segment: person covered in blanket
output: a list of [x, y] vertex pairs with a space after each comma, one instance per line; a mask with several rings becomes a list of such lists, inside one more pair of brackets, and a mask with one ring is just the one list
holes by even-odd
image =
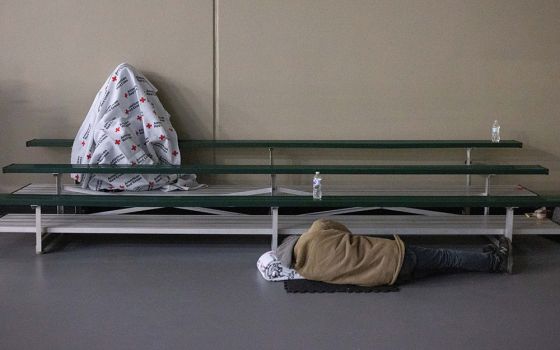
[[[169, 114], [164, 108], [156, 95], [157, 90], [144, 75], [129, 64], [123, 62], [113, 71], [97, 94], [84, 121], [79, 130], [73, 144], [71, 158], [71, 164], [144, 165], [164, 164], [180, 165], [181, 159], [177, 134], [171, 123]], [[189, 189], [200, 186], [196, 181], [196, 175], [184, 175], [180, 176], [163, 174], [71, 174], [72, 178], [85, 189], [97, 191], [131, 191]]]
[[[488, 245], [480, 252], [446, 249], [437, 249], [407, 245], [397, 236], [392, 239], [353, 235], [345, 225], [332, 220], [321, 219], [314, 222], [308, 230], [301, 235], [288, 236], [277, 249], [275, 262], [285, 267], [284, 275], [293, 270], [297, 276], [288, 276], [284, 279], [302, 278], [336, 284], [350, 284], [370, 287], [374, 286], [399, 284], [409, 282], [420, 277], [425, 277], [432, 274], [467, 271], [492, 272], [506, 272], [511, 245], [507, 238], [501, 238], [498, 246]], [[267, 278], [272, 281], [280, 278]]]

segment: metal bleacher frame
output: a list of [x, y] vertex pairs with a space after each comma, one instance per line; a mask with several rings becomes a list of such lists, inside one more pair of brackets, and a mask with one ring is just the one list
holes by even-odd
[[[482, 140], [393, 140], [389, 141], [355, 140], [330, 141], [326, 140], [233, 140], [226, 141], [192, 140], [179, 142], [183, 151], [196, 148], [267, 148], [269, 153], [269, 165], [219, 165], [213, 164], [137, 166], [78, 165], [66, 164], [12, 164], [3, 168], [4, 173], [33, 173], [54, 174], [55, 185], [30, 184], [13, 193], [0, 195], [0, 205], [32, 205], [36, 214], [9, 214], [0, 219], [0, 232], [34, 232], [36, 236], [36, 253], [42, 253], [45, 236], [61, 233], [129, 233], [270, 234], [272, 238], [271, 248], [276, 250], [279, 234], [301, 233], [314, 217], [330, 216], [383, 208], [418, 215], [374, 216], [345, 215], [345, 222], [356, 234], [469, 234], [502, 235], [512, 239], [514, 231], [521, 234], [541, 234], [558, 233], [558, 226], [550, 221], [537, 223], [521, 216], [514, 216], [514, 208], [553, 205], [560, 201], [556, 198], [540, 196], [520, 186], [495, 186], [490, 193], [490, 177], [502, 174], [547, 175], [549, 170], [539, 165], [472, 164], [471, 151], [476, 148], [522, 148], [522, 142], [505, 140], [498, 143]], [[86, 194], [77, 186], [62, 186], [62, 175], [71, 173], [154, 173], [177, 174], [189, 173], [206, 174], [267, 174], [270, 178], [270, 185], [264, 188], [253, 186], [217, 186], [179, 194], [149, 193]], [[275, 165], [274, 154], [275, 148], [350, 148], [354, 149], [463, 148], [466, 152], [465, 164], [453, 165]], [[309, 191], [302, 186], [277, 186], [276, 174], [314, 174], [316, 170], [324, 174], [466, 175], [466, 185], [421, 189], [327, 188], [321, 201], [313, 200]], [[128, 214], [160, 207], [174, 207], [209, 214], [219, 214], [210, 220], [207, 215], [189, 215], [188, 223], [179, 217], [166, 215], [166, 221], [161, 216], [147, 215], [133, 217]], [[64, 206], [123, 207], [123, 209], [86, 215], [64, 214]], [[485, 215], [458, 215], [428, 210], [437, 207], [485, 207]], [[27, 147], [71, 147], [73, 139], [35, 139], [27, 142]], [[222, 208], [270, 208], [270, 217], [239, 214]], [[321, 211], [299, 215], [279, 215], [280, 207], [315, 208]], [[470, 175], [482, 175], [486, 177], [484, 186], [472, 186]], [[506, 208], [506, 217], [487, 215], [490, 207]], [[57, 214], [43, 214], [41, 208], [50, 205], [57, 206]], [[115, 215], [119, 215], [119, 226], [114, 221]], [[150, 220], [160, 223], [149, 226]]]

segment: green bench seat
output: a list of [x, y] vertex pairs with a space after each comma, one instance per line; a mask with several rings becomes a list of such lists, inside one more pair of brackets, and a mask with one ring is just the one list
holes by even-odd
[[132, 196], [84, 195], [44, 195], [22, 194], [0, 194], [0, 205], [9, 206], [16, 205], [63, 206], [82, 206], [105, 207], [109, 205], [115, 207], [249, 207], [257, 208], [280, 207], [319, 207], [323, 208], [350, 207], [370, 207], [374, 206], [387, 207], [492, 207], [532, 207], [560, 205], [560, 197], [524, 196], [325, 196], [320, 200], [315, 200], [310, 196], [291, 196], [287, 195], [267, 196], [150, 196], [136, 195]]
[[[494, 143], [489, 140], [179, 140], [179, 146], [187, 148], [340, 148], [385, 149], [436, 148], [521, 148], [523, 143], [515, 140], [503, 140], [498, 143]], [[26, 147], [72, 147], [73, 139], [33, 139], [26, 142]]]

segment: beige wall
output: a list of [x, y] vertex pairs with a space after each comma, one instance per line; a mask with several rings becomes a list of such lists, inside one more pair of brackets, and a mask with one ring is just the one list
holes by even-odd
[[[540, 191], [557, 191], [560, 183], [560, 39], [560, 1], [442, 1], [219, 0], [218, 113], [213, 117], [213, 5], [211, 0], [125, 1], [9, 1], [0, 3], [0, 116], [3, 122], [0, 128], [0, 165], [16, 162], [68, 162], [67, 153], [61, 150], [25, 149], [24, 140], [36, 137], [73, 137], [98, 89], [113, 67], [125, 60], [140, 68], [159, 89], [161, 98], [182, 138], [212, 138], [214, 128], [218, 139], [488, 139], [493, 119], [501, 121], [503, 138], [524, 141], [525, 149], [513, 151], [475, 151], [473, 155], [480, 162], [501, 160], [511, 163], [538, 163], [551, 168], [551, 176], [500, 177], [498, 183], [521, 183]], [[278, 152], [279, 162], [325, 163], [361, 162], [458, 162], [465, 156], [459, 151], [333, 151], [291, 151]], [[266, 160], [266, 152], [235, 152], [218, 152], [218, 162], [258, 162]], [[12, 190], [17, 184], [48, 178], [0, 175], [0, 191]], [[463, 182], [463, 177], [399, 177], [398, 181], [422, 184], [429, 182]], [[264, 177], [227, 178], [218, 181], [266, 181]], [[282, 181], [307, 182], [307, 177], [291, 176]], [[360, 181], [387, 182], [395, 179], [372, 177]], [[355, 181], [342, 177], [331, 177], [330, 181]], [[197, 157], [211, 162], [202, 154]]]

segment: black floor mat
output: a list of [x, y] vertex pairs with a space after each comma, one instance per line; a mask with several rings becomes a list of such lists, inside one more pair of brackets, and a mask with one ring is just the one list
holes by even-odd
[[350, 293], [372, 293], [370, 292], [378, 293], [395, 292], [399, 291], [399, 286], [384, 286], [368, 287], [346, 284], [341, 285], [302, 279], [295, 279], [293, 280], [288, 280], [284, 281], [284, 288], [289, 293], [333, 293], [337, 292]]

